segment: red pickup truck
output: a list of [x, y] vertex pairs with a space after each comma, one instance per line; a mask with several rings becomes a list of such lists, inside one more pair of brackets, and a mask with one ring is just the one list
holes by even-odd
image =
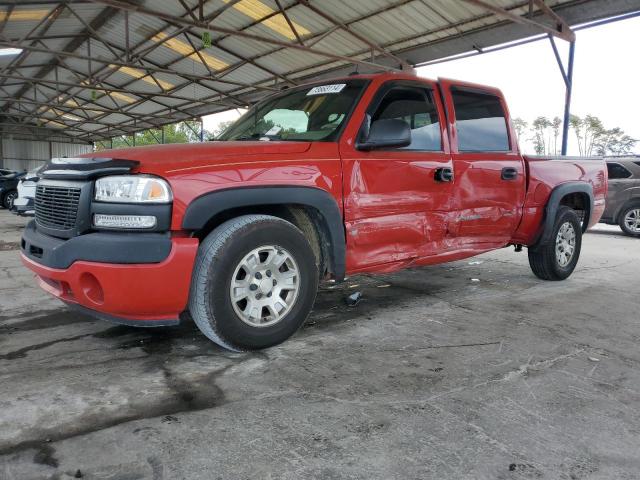
[[580, 253], [582, 233], [602, 217], [607, 189], [607, 170], [602, 160], [571, 158], [538, 158], [521, 156], [503, 95], [493, 88], [451, 80], [430, 81], [407, 73], [351, 76], [284, 90], [255, 105], [215, 142], [185, 145], [164, 145], [98, 152], [74, 159], [53, 159], [42, 173], [35, 199], [36, 218], [26, 227], [22, 241], [22, 260], [36, 274], [42, 287], [70, 305], [111, 321], [144, 326], [176, 324], [187, 309], [205, 336], [224, 347], [237, 350], [263, 348], [284, 341], [302, 325], [313, 306], [319, 280], [343, 280], [346, 275], [394, 271], [402, 268], [454, 261], [510, 245], [527, 247], [531, 269], [542, 280], [561, 280], [572, 274]]

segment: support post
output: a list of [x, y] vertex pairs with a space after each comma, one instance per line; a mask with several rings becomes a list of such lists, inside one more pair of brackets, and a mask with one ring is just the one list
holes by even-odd
[[200, 142], [203, 142], [204, 140], [204, 126], [203, 119], [204, 118], [200, 117]]
[[164, 126], [165, 125], [161, 126], [161, 143], [164, 144], [165, 142], [165, 130]]
[[575, 47], [575, 40], [570, 42], [569, 47], [569, 57], [566, 75], [567, 79], [564, 114], [563, 129], [561, 153], [563, 156], [567, 154], [568, 140], [570, 116], [573, 76], [573, 71]]

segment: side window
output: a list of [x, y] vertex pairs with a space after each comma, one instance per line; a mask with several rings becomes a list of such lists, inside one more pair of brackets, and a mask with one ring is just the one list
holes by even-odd
[[404, 121], [411, 127], [411, 144], [400, 149], [408, 150], [437, 151], [442, 150], [440, 127], [437, 110], [430, 90], [417, 87], [399, 86], [393, 88], [386, 93], [381, 102], [372, 116], [372, 122], [381, 119], [399, 119]]
[[453, 88], [451, 92], [453, 100], [456, 118], [456, 128], [458, 140], [458, 150], [469, 152], [490, 152], [509, 151], [510, 149], [506, 118], [499, 98], [494, 95], [457, 89]]
[[607, 163], [607, 166], [609, 179], [625, 179], [631, 177], [632, 173], [620, 164], [616, 163]]

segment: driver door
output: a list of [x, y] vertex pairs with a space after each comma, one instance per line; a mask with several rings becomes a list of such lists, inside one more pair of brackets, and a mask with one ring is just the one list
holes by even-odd
[[431, 255], [446, 249], [447, 217], [450, 209], [454, 182], [437, 180], [438, 172], [444, 169], [452, 170], [453, 166], [449, 151], [442, 106], [436, 84], [426, 81], [393, 80], [383, 83], [372, 98], [367, 108], [364, 120], [401, 119], [408, 123], [411, 129], [412, 142], [406, 147], [368, 150], [358, 150], [356, 141], [343, 141], [340, 146], [343, 163], [344, 210], [347, 238], [347, 271], [380, 270], [381, 265], [388, 265], [389, 270], [399, 268], [415, 259]]

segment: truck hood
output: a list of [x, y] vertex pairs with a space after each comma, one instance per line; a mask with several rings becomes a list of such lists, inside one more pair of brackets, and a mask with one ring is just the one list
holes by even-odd
[[160, 175], [175, 171], [183, 172], [208, 166], [254, 162], [280, 155], [303, 153], [309, 150], [312, 142], [256, 141], [236, 141], [232, 142], [209, 142], [189, 144], [168, 144], [109, 150], [87, 154], [80, 156], [87, 158], [102, 158], [106, 157], [124, 160], [134, 160], [140, 162], [137, 171], [145, 173], [151, 173]]

